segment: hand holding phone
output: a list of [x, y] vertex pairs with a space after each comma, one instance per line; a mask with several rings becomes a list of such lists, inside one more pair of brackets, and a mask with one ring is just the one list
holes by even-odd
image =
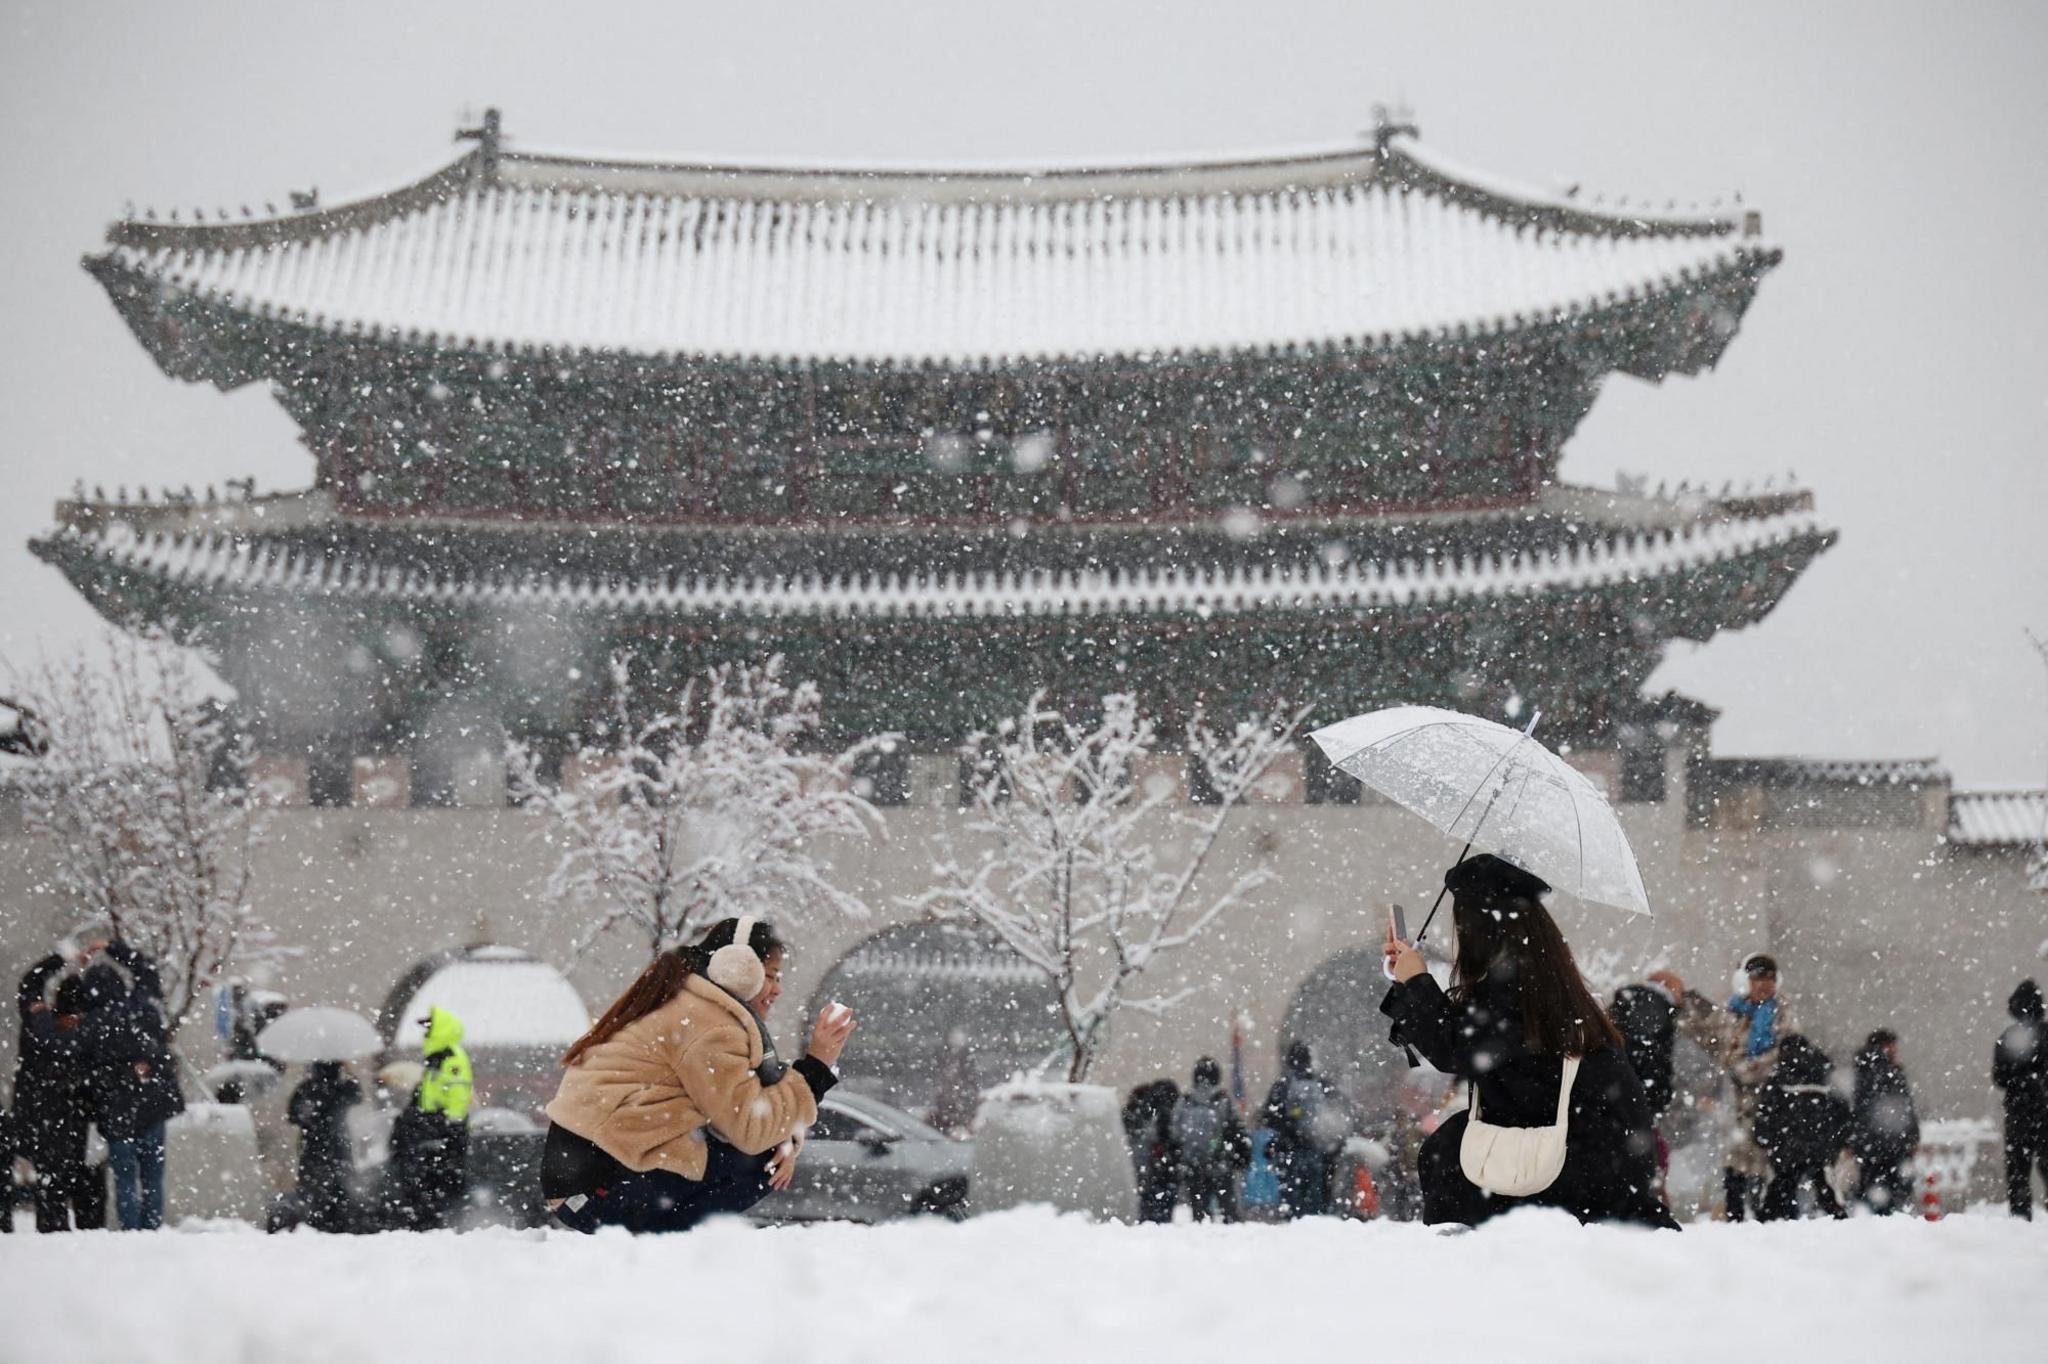
[[1391, 981], [1404, 981], [1424, 972], [1426, 967], [1418, 951], [1407, 938], [1405, 911], [1399, 904], [1390, 907], [1383, 958], [1383, 974]]

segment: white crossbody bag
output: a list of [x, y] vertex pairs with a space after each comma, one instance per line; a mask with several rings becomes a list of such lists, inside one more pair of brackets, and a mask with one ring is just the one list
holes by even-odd
[[1566, 1159], [1570, 1098], [1582, 1059], [1573, 1055], [1564, 1061], [1555, 1121], [1552, 1125], [1532, 1128], [1499, 1126], [1482, 1122], [1476, 1081], [1472, 1083], [1468, 1122], [1460, 1147], [1461, 1168], [1467, 1179], [1486, 1192], [1502, 1197], [1525, 1197], [1545, 1191], [1558, 1178]]

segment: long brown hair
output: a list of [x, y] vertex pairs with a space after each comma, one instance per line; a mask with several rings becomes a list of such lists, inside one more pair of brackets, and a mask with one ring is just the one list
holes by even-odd
[[1519, 993], [1525, 1043], [1538, 1053], [1582, 1056], [1606, 1047], [1622, 1048], [1622, 1037], [1583, 979], [1558, 926], [1538, 900], [1511, 892], [1453, 896], [1453, 912], [1457, 943], [1452, 996], [1463, 1003], [1485, 982], [1513, 983]]
[[[676, 946], [660, 952], [580, 1039], [562, 1057], [564, 1067], [574, 1065], [591, 1049], [610, 1039], [630, 1024], [669, 1003], [681, 990], [688, 975], [704, 973], [713, 952], [733, 942], [739, 919], [730, 917], [714, 924], [693, 944]], [[772, 927], [765, 922], [755, 922], [747, 943], [762, 960], [784, 946]]]

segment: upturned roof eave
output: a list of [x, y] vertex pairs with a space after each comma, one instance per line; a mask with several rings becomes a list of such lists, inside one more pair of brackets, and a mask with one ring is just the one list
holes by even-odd
[[[411, 564], [350, 561], [265, 537], [108, 534], [65, 530], [30, 542], [33, 554], [56, 565], [102, 611], [110, 573], [123, 596], [157, 587], [231, 601], [274, 599], [288, 610], [323, 600], [336, 606], [513, 610], [531, 607], [674, 618], [769, 618], [963, 621], [1052, 617], [1207, 617], [1427, 610], [1458, 601], [1562, 599], [1624, 587], [1649, 600], [1660, 594], [1695, 598], [1707, 608], [1701, 615], [1671, 602], [1670, 634], [1697, 639], [1755, 623], [1768, 613], [1835, 533], [1803, 512], [1758, 521], [1709, 523], [1636, 541], [1595, 541], [1543, 555], [1493, 554], [1355, 565], [1209, 568], [1138, 564], [1113, 572], [1054, 570], [745, 579], [699, 574], [554, 576], [524, 568], [482, 573]], [[1762, 592], [1745, 591], [1716, 606], [1708, 585], [1728, 564], [1762, 558], [1775, 563]]]
[[[210, 289], [195, 289], [109, 252], [83, 257], [82, 264], [106, 289], [142, 343], [171, 377], [221, 381], [207, 365], [167, 362], [167, 353], [148, 327], [140, 285], [242, 318], [252, 325], [297, 327], [340, 340], [494, 357], [613, 359], [654, 365], [758, 365], [794, 371], [830, 365], [904, 372], [939, 369], [986, 370], [1116, 364], [1235, 363], [1327, 354], [1391, 355], [1417, 347], [1441, 350], [1494, 344], [1605, 320], [1644, 305], [1678, 300], [1724, 288], [1741, 290], [1743, 312], [1760, 276], [1782, 262], [1782, 248], [1759, 242], [1744, 242], [1719, 269], [1640, 281], [1627, 289], [1510, 315], [1477, 315], [1399, 331], [1335, 333], [1238, 344], [1163, 343], [1117, 349], [1062, 349], [910, 354], [835, 351], [810, 354], [733, 350], [673, 350], [627, 345], [592, 345], [473, 335], [315, 315], [246, 302]], [[1627, 369], [1635, 377], [1656, 380], [1672, 372], [1691, 375], [1712, 367], [1734, 338], [1728, 335], [1683, 341], [1666, 360]]]

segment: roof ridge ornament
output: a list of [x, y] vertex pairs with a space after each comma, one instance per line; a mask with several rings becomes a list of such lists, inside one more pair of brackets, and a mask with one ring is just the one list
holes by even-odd
[[1370, 135], [1376, 151], [1384, 156], [1391, 138], [1401, 135], [1419, 138], [1420, 134], [1412, 108], [1404, 102], [1391, 107], [1384, 104], [1374, 104], [1373, 109], [1374, 124]]
[[453, 139], [457, 141], [472, 140], [478, 143], [477, 160], [479, 175], [484, 184], [494, 186], [498, 183], [500, 157], [503, 143], [501, 111], [495, 107], [487, 107], [479, 126], [472, 128], [459, 128]]

